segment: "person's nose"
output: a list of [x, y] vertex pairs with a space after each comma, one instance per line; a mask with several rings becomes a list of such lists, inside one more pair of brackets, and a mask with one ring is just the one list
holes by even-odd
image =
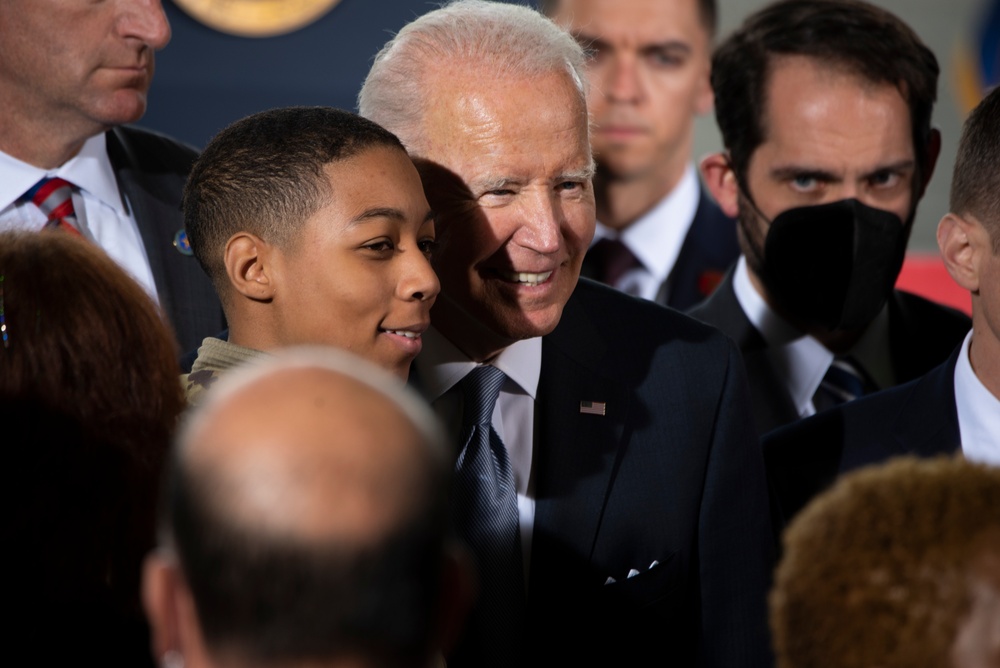
[[170, 26], [160, 0], [121, 0], [122, 8], [118, 20], [119, 30], [123, 36], [137, 39], [154, 50], [162, 49], [169, 43], [171, 35]]
[[438, 278], [425, 254], [421, 252], [404, 253], [400, 279], [397, 284], [399, 298], [405, 300], [426, 301], [432, 303], [440, 291], [440, 284]]
[[610, 100], [622, 103], [634, 103], [640, 100], [642, 96], [642, 85], [639, 75], [637, 59], [631, 53], [616, 56], [611, 64], [608, 79], [605, 83], [605, 93]]
[[544, 255], [552, 255], [560, 249], [562, 224], [564, 217], [558, 195], [551, 191], [539, 191], [526, 198], [522, 206], [520, 226], [514, 236], [514, 240], [518, 245]]

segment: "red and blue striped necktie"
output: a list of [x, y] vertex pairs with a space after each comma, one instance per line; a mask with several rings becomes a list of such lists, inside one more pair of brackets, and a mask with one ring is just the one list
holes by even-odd
[[26, 192], [23, 198], [36, 204], [47, 218], [44, 229], [60, 229], [81, 236], [79, 225], [72, 200], [74, 185], [63, 179], [56, 177], [42, 179]]

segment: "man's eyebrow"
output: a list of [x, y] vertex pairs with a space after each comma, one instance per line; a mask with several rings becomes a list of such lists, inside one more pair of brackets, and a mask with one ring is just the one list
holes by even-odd
[[876, 167], [869, 171], [863, 175], [867, 178], [880, 173], [889, 172], [899, 173], [909, 171], [914, 169], [916, 165], [915, 159], [908, 158], [892, 163]]
[[[649, 42], [639, 45], [638, 50], [645, 53], [657, 51], [681, 51], [685, 53], [690, 53], [692, 49], [691, 45], [685, 41], [673, 38], [660, 42]], [[613, 46], [599, 37], [590, 35], [580, 31], [575, 31], [571, 34], [577, 42], [584, 48], [597, 49], [597, 50]]]
[[643, 53], [662, 52], [677, 52], [685, 54], [689, 54], [693, 51], [691, 45], [683, 41], [671, 39], [663, 42], [644, 44], [640, 46], [639, 51]]
[[817, 168], [801, 166], [779, 166], [771, 169], [770, 173], [773, 179], [781, 181], [797, 178], [806, 177], [828, 182], [835, 182], [839, 180], [839, 176], [829, 171]]
[[474, 194], [479, 193], [483, 193], [503, 189], [508, 186], [520, 184], [522, 182], [519, 178], [512, 177], [496, 176], [488, 175], [481, 178], [473, 180], [470, 184], [470, 189]]
[[587, 180], [592, 178], [596, 171], [596, 165], [593, 161], [586, 167], [579, 170], [571, 170], [567, 172], [564, 172], [557, 177], [557, 180], [561, 182], [564, 181]]

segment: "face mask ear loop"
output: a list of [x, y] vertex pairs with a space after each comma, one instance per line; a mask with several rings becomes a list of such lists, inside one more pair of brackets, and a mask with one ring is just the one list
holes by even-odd
[[736, 183], [739, 196], [743, 198], [751, 207], [756, 215], [770, 226], [772, 220], [765, 216], [756, 204], [751, 194], [745, 179], [733, 165], [730, 155], [727, 152], [724, 156], [730, 170], [734, 177]]
[[[751, 222], [744, 220], [744, 216], [739, 215], [737, 224], [742, 228], [742, 232], [747, 242], [747, 250], [752, 252], [753, 258], [746, 254], [749, 266], [756, 272], [762, 272], [764, 265], [764, 241], [759, 244], [755, 241], [755, 231]], [[758, 217], [770, 227], [772, 221], [761, 212], [750, 193], [748, 185], [733, 164], [730, 155], [726, 152], [725, 159], [737, 185], [738, 197], [747, 202], [754, 213]]]

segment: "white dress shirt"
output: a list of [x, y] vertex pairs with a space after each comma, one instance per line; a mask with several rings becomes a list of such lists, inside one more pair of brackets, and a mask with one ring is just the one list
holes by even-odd
[[[816, 413], [813, 398], [835, 356], [816, 338], [804, 334], [771, 309], [750, 280], [745, 257], [741, 255], [737, 263], [733, 285], [736, 298], [749, 321], [760, 333], [767, 344], [767, 357], [779, 376], [783, 378], [800, 417], [805, 417]], [[879, 313], [856, 344], [848, 353], [863, 369], [880, 389], [894, 386], [888, 334], [888, 304]]]
[[[489, 363], [505, 373], [506, 377], [493, 412], [492, 425], [507, 449], [518, 497], [518, 511], [525, 579], [527, 583], [535, 506], [532, 464], [534, 436], [534, 406], [540, 374], [542, 343], [541, 337], [514, 342]], [[462, 421], [460, 410], [460, 392], [448, 392], [478, 366], [432, 326], [423, 336], [423, 348], [415, 363], [421, 390], [443, 422], [456, 448], [460, 448]]]
[[1000, 466], [1000, 400], [989, 391], [975, 373], [970, 362], [969, 351], [973, 333], [971, 330], [963, 342], [956, 365], [954, 377], [954, 386], [961, 444], [963, 455], [970, 460]]
[[45, 170], [26, 163], [0, 151], [0, 230], [41, 230], [47, 218], [36, 205], [19, 199], [43, 177], [60, 177], [77, 186], [73, 201], [81, 235], [97, 244], [136, 280], [154, 300], [158, 302], [154, 279], [138, 228], [129, 206], [120, 190], [107, 152], [106, 135], [102, 133], [88, 139], [76, 155], [57, 169]]
[[698, 179], [693, 164], [688, 164], [677, 186], [651, 210], [620, 232], [607, 227], [598, 222], [594, 238], [595, 243], [602, 238], [617, 238], [633, 253], [642, 266], [628, 270], [614, 287], [629, 294], [651, 300], [655, 299], [676, 262], [697, 210], [700, 194]]

